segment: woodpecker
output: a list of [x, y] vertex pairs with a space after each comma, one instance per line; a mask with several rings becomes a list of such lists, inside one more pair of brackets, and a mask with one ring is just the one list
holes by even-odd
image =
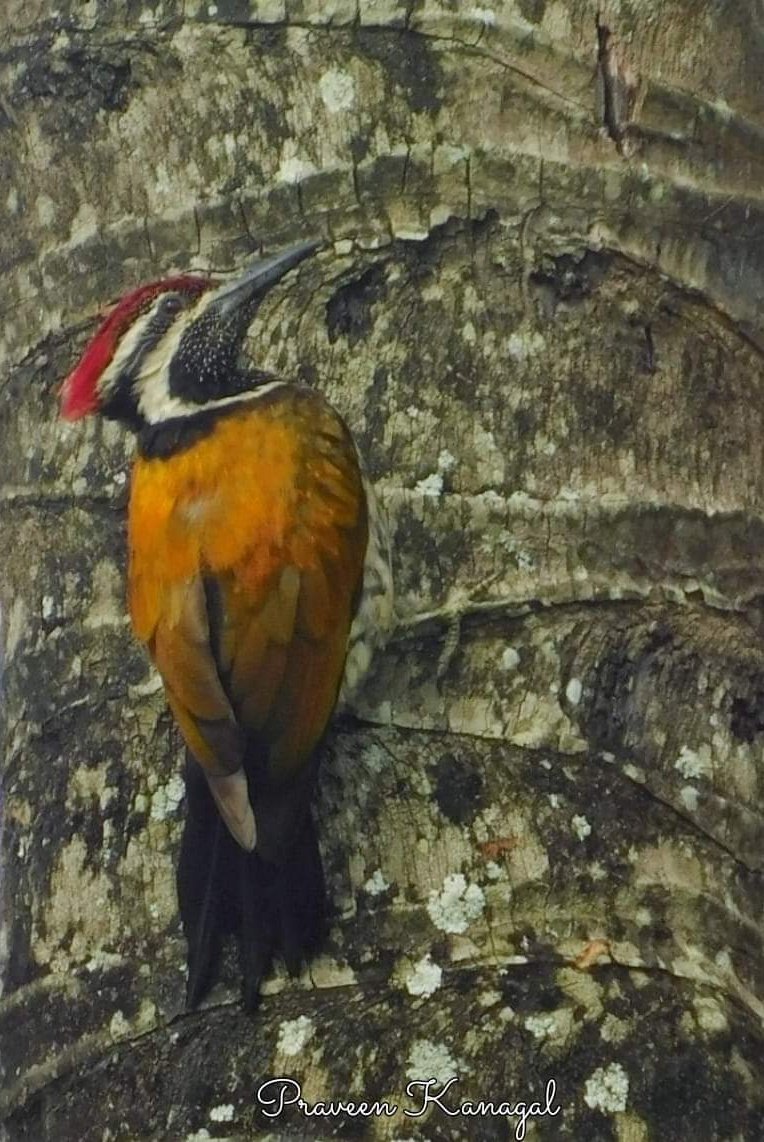
[[277, 954], [295, 974], [317, 949], [326, 925], [325, 883], [310, 805], [321, 741], [338, 698], [350, 698], [392, 619], [392, 585], [386, 529], [350, 432], [340, 415], [316, 390], [288, 382], [240, 359], [247, 328], [267, 292], [320, 245], [308, 241], [254, 263], [233, 281], [219, 282], [188, 274], [151, 282], [125, 295], [105, 318], [62, 387], [62, 417], [72, 420], [94, 413], [123, 423], [138, 438], [129, 500], [129, 608], [134, 635], [145, 645], [163, 680], [167, 700], [187, 747], [185, 771], [186, 815], [177, 871], [179, 907], [188, 949], [187, 1005], [195, 1007], [212, 985], [222, 940], [230, 931], [238, 937], [245, 1007], [256, 1008], [261, 980]]

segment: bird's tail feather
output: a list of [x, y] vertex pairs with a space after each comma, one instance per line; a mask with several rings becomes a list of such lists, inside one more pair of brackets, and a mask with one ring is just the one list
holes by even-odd
[[245, 1008], [253, 1011], [259, 1000], [259, 986], [275, 955], [281, 955], [290, 973], [296, 974], [315, 952], [325, 930], [326, 900], [323, 871], [312, 819], [307, 811], [292, 844], [278, 862], [263, 859], [257, 850], [249, 854], [237, 844], [220, 818], [200, 768], [190, 759], [186, 767], [186, 818], [177, 875], [180, 911], [188, 947], [187, 1007], [192, 1008], [200, 1002], [213, 984], [224, 936], [234, 932], [239, 944]]

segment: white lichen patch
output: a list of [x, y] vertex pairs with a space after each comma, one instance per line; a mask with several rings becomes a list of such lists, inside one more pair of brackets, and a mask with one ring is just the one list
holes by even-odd
[[569, 680], [566, 687], [566, 698], [571, 705], [576, 706], [580, 702], [582, 694], [582, 684], [580, 679], [574, 677]]
[[604, 1042], [618, 1044], [625, 1040], [629, 1032], [629, 1025], [627, 1021], [618, 1018], [610, 1012], [605, 1016], [600, 1027], [600, 1035]]
[[279, 1053], [289, 1056], [295, 1056], [301, 1053], [307, 1044], [315, 1034], [315, 1025], [309, 1017], [303, 1015], [295, 1019], [284, 1021], [280, 1024], [277, 1043], [277, 1049]]
[[209, 1118], [215, 1122], [229, 1122], [233, 1121], [235, 1113], [235, 1107], [231, 1104], [220, 1104], [209, 1109]]
[[468, 885], [462, 873], [449, 875], [445, 878], [442, 891], [431, 891], [427, 907], [428, 913], [434, 925], [444, 932], [456, 934], [465, 932], [470, 924], [483, 913], [485, 906], [485, 897], [481, 888], [475, 884]]
[[502, 654], [500, 662], [501, 668], [506, 671], [510, 671], [516, 669], [520, 662], [520, 656], [517, 650], [513, 647], [506, 647]]
[[584, 1094], [584, 1100], [589, 1107], [606, 1113], [623, 1112], [626, 1108], [629, 1089], [629, 1081], [627, 1073], [621, 1064], [614, 1062], [605, 1067], [597, 1068], [586, 1082]]
[[462, 306], [465, 313], [478, 313], [485, 311], [485, 304], [475, 287], [471, 283], [467, 283], [464, 287], [462, 298]]
[[130, 1024], [122, 1011], [118, 1010], [114, 1014], [111, 1019], [109, 1026], [109, 1034], [114, 1041], [118, 1041], [125, 1038], [130, 1033]]
[[458, 1076], [459, 1071], [457, 1063], [446, 1046], [426, 1039], [419, 1039], [413, 1043], [408, 1055], [406, 1075], [408, 1079], [412, 1081], [434, 1079], [439, 1084], [444, 1084], [454, 1077]]
[[332, 113], [350, 109], [354, 104], [356, 97], [356, 90], [354, 78], [349, 72], [333, 68], [324, 73], [319, 81], [319, 90], [322, 99], [328, 111]]
[[437, 498], [443, 494], [443, 478], [440, 472], [431, 474], [416, 483], [414, 492], [424, 496]]
[[465, 14], [466, 19], [479, 23], [487, 27], [496, 25], [497, 21], [497, 15], [495, 10], [485, 7], [475, 6], [468, 9]]
[[592, 828], [586, 817], [582, 815], [574, 815], [571, 821], [572, 828], [578, 839], [582, 841], [591, 834]]
[[179, 775], [173, 775], [165, 786], [160, 786], [152, 795], [150, 816], [153, 821], [162, 821], [177, 814], [181, 802], [184, 794], [183, 778]]
[[674, 764], [674, 768], [678, 770], [685, 779], [689, 780], [704, 776], [708, 776], [711, 772], [712, 768], [711, 749], [707, 744], [703, 744], [696, 751], [687, 746], [683, 746]]
[[531, 1033], [538, 1042], [544, 1042], [550, 1045], [560, 1046], [568, 1041], [573, 1031], [574, 1020], [572, 1008], [567, 1007], [561, 1007], [549, 1012], [540, 1012], [526, 1017], [524, 1024], [525, 1028]]
[[506, 353], [515, 361], [520, 363], [542, 351], [545, 347], [545, 339], [538, 331], [528, 334], [516, 329], [505, 342]]
[[554, 1012], [544, 1012], [537, 1014], [528, 1016], [524, 1022], [524, 1026], [538, 1041], [552, 1036], [556, 1025], [556, 1016]]
[[97, 564], [93, 572], [92, 601], [83, 625], [91, 630], [106, 626], [120, 626], [125, 622], [122, 578], [116, 565], [110, 560], [104, 559]]
[[441, 986], [442, 978], [442, 968], [432, 960], [428, 952], [416, 965], [406, 981], [406, 989], [412, 996], [429, 997]]
[[56, 215], [56, 206], [54, 202], [48, 195], [43, 193], [38, 196], [35, 203], [39, 222], [43, 228], [50, 227], [54, 222]]
[[283, 183], [296, 184], [301, 182], [315, 174], [317, 169], [312, 162], [292, 154], [283, 158], [277, 172], [275, 181]]
[[142, 1033], [156, 1026], [157, 1020], [157, 1008], [153, 1001], [146, 996], [141, 1002], [138, 1013], [133, 1022], [133, 1032]]
[[5, 629], [5, 657], [8, 662], [13, 658], [21, 643], [22, 639], [29, 631], [27, 608], [21, 596], [17, 595], [10, 606], [7, 616], [7, 625]]
[[381, 870], [378, 867], [366, 881], [364, 885], [364, 889], [369, 895], [374, 896], [380, 895], [390, 887], [389, 883], [385, 878]]
[[690, 785], [682, 787], [679, 793], [680, 800], [685, 809], [691, 812], [697, 811], [698, 805], [698, 789]]
[[80, 206], [70, 226], [69, 242], [73, 247], [84, 243], [98, 233], [99, 219], [98, 212], [90, 202], [84, 202]]

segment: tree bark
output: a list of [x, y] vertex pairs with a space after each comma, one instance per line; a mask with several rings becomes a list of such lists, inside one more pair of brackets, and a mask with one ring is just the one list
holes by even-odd
[[[423, 1101], [409, 1081], [457, 1078], [442, 1101], [540, 1102], [525, 1135], [541, 1139], [751, 1139], [764, 1137], [763, 781], [764, 419], [764, 210], [764, 17], [754, 0], [517, 0], [483, 5], [387, 0], [219, 0], [215, 3], [5, 0], [0, 91], [0, 201], [4, 202], [0, 487], [3, 642], [1, 1115], [8, 1140], [247, 1137], [522, 1138], [523, 1113], [405, 1116]], [[335, 918], [326, 950], [298, 982], [275, 973], [255, 1020], [241, 1012], [234, 956], [204, 1009], [183, 1013], [184, 957], [172, 877], [181, 824], [180, 747], [155, 674], [130, 636], [123, 608], [124, 514], [131, 443], [111, 425], [61, 426], [55, 390], [92, 332], [97, 312], [129, 286], [179, 270], [228, 271], [264, 242], [268, 249], [318, 234], [328, 247], [261, 308], [248, 345], [257, 365], [322, 388], [350, 422], [393, 523], [399, 626], [356, 711], [330, 734], [316, 807]], [[310, 1115], [293, 1104], [271, 1119], [256, 1092], [274, 1076], [292, 1076], [307, 1102], [387, 1099], [395, 1116]]]

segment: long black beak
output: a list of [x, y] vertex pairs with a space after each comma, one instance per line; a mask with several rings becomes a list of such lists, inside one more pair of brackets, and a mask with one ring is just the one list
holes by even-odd
[[210, 305], [224, 317], [230, 316], [258, 294], [263, 294], [297, 264], [317, 251], [323, 243], [316, 239], [298, 244], [268, 258], [254, 261], [241, 276], [218, 287]]

